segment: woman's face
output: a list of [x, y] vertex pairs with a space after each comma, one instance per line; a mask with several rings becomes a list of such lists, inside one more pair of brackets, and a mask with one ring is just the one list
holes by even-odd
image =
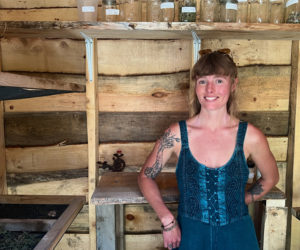
[[201, 109], [214, 110], [224, 109], [227, 110], [226, 106], [231, 92], [235, 89], [236, 81], [232, 84], [230, 76], [218, 75], [209, 75], [200, 77], [196, 81], [196, 93], [199, 101], [201, 105]]

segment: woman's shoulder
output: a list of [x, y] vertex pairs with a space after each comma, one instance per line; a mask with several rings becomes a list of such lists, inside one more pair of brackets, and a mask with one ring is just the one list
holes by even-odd
[[245, 144], [246, 142], [249, 146], [253, 146], [258, 145], [258, 144], [267, 142], [266, 136], [264, 134], [261, 130], [252, 124], [250, 123], [248, 123], [246, 135], [245, 140]]

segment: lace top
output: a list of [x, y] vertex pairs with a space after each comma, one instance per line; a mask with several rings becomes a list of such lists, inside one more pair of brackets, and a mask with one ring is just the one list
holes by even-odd
[[235, 149], [229, 161], [224, 165], [218, 168], [209, 168], [196, 160], [191, 153], [189, 146], [186, 123], [185, 121], [180, 121], [181, 140], [182, 146], [176, 169], [176, 174], [180, 196], [179, 206], [178, 211], [179, 215], [214, 225], [225, 225], [237, 220], [248, 214], [248, 209], [245, 203], [245, 188], [248, 178], [249, 171], [243, 150], [244, 139], [247, 128], [247, 122], [240, 122], [237, 134]]

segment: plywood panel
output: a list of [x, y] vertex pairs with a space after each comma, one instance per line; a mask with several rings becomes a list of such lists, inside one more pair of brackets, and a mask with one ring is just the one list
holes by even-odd
[[14, 9], [21, 8], [21, 9], [40, 8], [45, 7], [43, 8], [63, 7], [77, 7], [77, 1], [75, 0], [52, 0], [50, 1], [44, 0], [1, 0], [0, 4], [0, 8], [10, 9]]

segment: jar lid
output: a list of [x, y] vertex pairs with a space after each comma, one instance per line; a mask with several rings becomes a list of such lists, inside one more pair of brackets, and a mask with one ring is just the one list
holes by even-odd
[[161, 0], [162, 3], [169, 2], [174, 2], [174, 0]]

